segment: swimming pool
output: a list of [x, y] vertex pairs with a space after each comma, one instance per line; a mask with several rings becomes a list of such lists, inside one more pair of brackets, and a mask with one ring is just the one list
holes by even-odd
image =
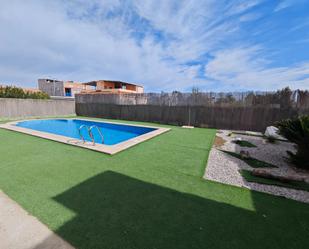
[[79, 146], [110, 154], [114, 154], [129, 147], [158, 135], [169, 130], [165, 128], [135, 125], [131, 125], [104, 121], [105, 122], [82, 119], [40, 119], [36, 120], [27, 120], [15, 122], [10, 122], [0, 127], [48, 139]]
[[[102, 143], [102, 139], [100, 133], [101, 130], [104, 140], [103, 144], [109, 145], [113, 145], [130, 139], [149, 132], [156, 130], [155, 128], [142, 127], [119, 124], [92, 121], [76, 119], [56, 119], [52, 120], [33, 120], [20, 122], [16, 124], [16, 126], [49, 133], [55, 134], [77, 139], [80, 139], [80, 133], [86, 141], [92, 142], [92, 139], [89, 134], [88, 129], [93, 126], [97, 126], [100, 130], [94, 127], [91, 131], [92, 132], [95, 143]], [[79, 132], [80, 126], [81, 130]]]

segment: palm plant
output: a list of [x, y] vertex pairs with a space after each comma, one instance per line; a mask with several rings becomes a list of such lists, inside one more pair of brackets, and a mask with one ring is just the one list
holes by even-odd
[[309, 169], [309, 115], [305, 116], [302, 116], [295, 119], [289, 119], [281, 121], [275, 124], [279, 128], [279, 133], [290, 141], [296, 144], [297, 151], [295, 154], [291, 151], [287, 151], [291, 162], [296, 166], [300, 168]]

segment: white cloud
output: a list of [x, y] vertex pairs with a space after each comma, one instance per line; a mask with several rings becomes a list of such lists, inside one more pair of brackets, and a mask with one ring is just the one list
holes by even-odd
[[[2, 3], [0, 14], [0, 30], [4, 34], [0, 47], [3, 58], [0, 62], [2, 68], [8, 68], [1, 77], [3, 81], [24, 83], [28, 82], [32, 84], [36, 77], [52, 76], [58, 78], [67, 78], [82, 81], [98, 78], [108, 78], [138, 82], [148, 84], [149, 89], [158, 89], [166, 90], [172, 87], [182, 88], [194, 79], [195, 74], [189, 73], [183, 64], [188, 60], [196, 59], [200, 54], [207, 50], [204, 43], [205, 39], [212, 35], [218, 34], [229, 27], [225, 25], [218, 25], [211, 29], [205, 34], [201, 24], [197, 25], [197, 21], [190, 13], [192, 9], [199, 10], [201, 16], [205, 14], [194, 2], [187, 2], [185, 6], [179, 6], [176, 15], [172, 11], [174, 7], [171, 1], [162, 1], [160, 15], [152, 15], [156, 2], [150, 2], [146, 5], [137, 2], [132, 6], [140, 11], [139, 15], [152, 23], [153, 27], [168, 35], [173, 35], [175, 39], [164, 46], [160, 41], [156, 41], [152, 34], [148, 35], [139, 45], [131, 35], [132, 27], [128, 27], [124, 21], [127, 17], [126, 9], [124, 14], [110, 18], [107, 17], [108, 9], [117, 7], [117, 2], [111, 5], [97, 1], [96, 4], [82, 1], [78, 2], [69, 2], [61, 6], [62, 1], [50, 3], [39, 1], [19, 1], [13, 0]], [[205, 19], [213, 17], [214, 13], [210, 10], [211, 14]], [[195, 38], [198, 33], [202, 37]], [[165, 58], [172, 58], [170, 61]], [[210, 47], [212, 42], [208, 42]], [[22, 73], [25, 70], [27, 74]]]
[[[229, 2], [211, 0], [199, 1], [192, 0], [182, 1], [175, 0], [167, 1], [163, 0], [135, 1], [107, 0], [76, 1], [2, 0], [0, 11], [0, 81], [33, 86], [39, 77], [51, 77], [81, 81], [97, 79], [110, 79], [141, 83], [145, 85], [147, 90], [160, 91], [183, 90], [197, 84], [208, 87], [209, 79], [201, 78], [200, 69], [206, 65], [207, 77], [221, 81], [224, 90], [233, 85], [238, 78], [243, 86], [256, 88], [260, 86], [247, 82], [252, 82], [256, 71], [265, 72], [259, 76], [262, 83], [266, 80], [261, 77], [273, 78], [276, 83], [277, 70], [269, 70], [267, 62], [263, 59], [262, 46], [250, 45], [242, 41], [241, 23], [259, 18], [260, 14], [252, 12], [252, 8], [261, 2], [240, 0]], [[235, 50], [223, 49], [234, 46], [235, 42], [248, 48]], [[281, 68], [280, 81], [283, 75], [290, 77], [285, 71], [291, 72], [293, 68]], [[204, 62], [201, 57], [214, 54], [214, 59]], [[307, 82], [299, 80], [300, 87], [304, 87]], [[224, 76], [238, 74], [236, 78]], [[224, 87], [226, 79], [227, 88]], [[239, 64], [237, 69], [234, 64]]]
[[235, 14], [239, 14], [244, 12], [256, 6], [262, 2], [261, 0], [242, 1], [237, 1], [237, 0], [235, 1], [231, 1], [232, 7], [230, 9], [230, 13]]
[[254, 13], [248, 13], [250, 14], [245, 14], [239, 17], [239, 21], [243, 22], [247, 22], [259, 19], [261, 16], [260, 14]]
[[309, 88], [309, 62], [295, 65], [291, 67], [270, 67], [268, 60], [257, 58], [262, 58], [261, 54], [262, 50], [257, 47], [252, 47], [250, 48], [238, 48], [219, 51], [214, 54], [214, 59], [209, 62], [205, 69], [206, 76], [217, 82], [224, 82], [225, 86], [231, 89], [243, 89], [270, 90], [274, 90], [288, 86], [295, 88]]
[[276, 7], [274, 10], [276, 12], [284, 9], [289, 7], [293, 5], [294, 2], [295, 4], [295, 0], [282, 0]]

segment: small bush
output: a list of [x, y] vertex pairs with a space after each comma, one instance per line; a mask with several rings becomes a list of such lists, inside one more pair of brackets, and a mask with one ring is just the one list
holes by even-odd
[[309, 115], [305, 116], [302, 116], [298, 118], [294, 119], [289, 119], [279, 122], [275, 123], [279, 130], [279, 133], [291, 142], [296, 144], [297, 151], [295, 154], [290, 151], [287, 151], [291, 162], [296, 166], [300, 168], [309, 169]]
[[274, 136], [266, 136], [265, 138], [268, 143], [270, 143], [274, 144], [278, 141], [277, 140]]
[[20, 88], [13, 86], [0, 87], [0, 98], [13, 98], [32, 99], [49, 99], [49, 95], [43, 92], [29, 92], [25, 91], [21, 88]]
[[253, 168], [277, 168], [277, 166], [263, 161], [261, 161], [255, 158], [250, 157], [250, 156], [246, 158], [247, 157], [244, 157], [240, 154], [233, 152], [224, 150], [220, 150], [223, 152], [238, 159], [242, 160], [246, 163]]
[[242, 147], [248, 147], [250, 148], [257, 147], [257, 146], [248, 141], [244, 140], [233, 140], [232, 142]]

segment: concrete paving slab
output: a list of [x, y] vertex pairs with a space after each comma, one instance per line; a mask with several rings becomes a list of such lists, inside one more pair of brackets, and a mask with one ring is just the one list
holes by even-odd
[[74, 249], [72, 246], [50, 230], [36, 218], [29, 214], [16, 203], [0, 190], [0, 249]]

